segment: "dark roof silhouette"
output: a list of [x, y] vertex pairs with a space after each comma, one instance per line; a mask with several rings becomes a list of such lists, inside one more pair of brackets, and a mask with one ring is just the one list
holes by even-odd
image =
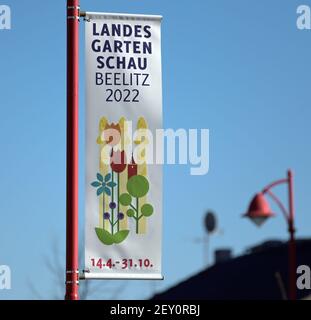
[[[282, 299], [282, 291], [276, 275], [278, 272], [287, 293], [288, 288], [288, 242], [268, 241], [260, 245], [249, 249], [246, 254], [231, 259], [227, 261], [218, 263], [163, 292], [155, 295], [152, 299], [158, 300], [163, 299], [189, 299], [212, 300], [249, 300], [262, 299], [277, 300]], [[311, 239], [296, 240], [297, 254], [297, 266], [302, 265], [307, 265], [311, 267]], [[297, 299], [301, 299], [311, 294], [311, 290], [297, 290]]]

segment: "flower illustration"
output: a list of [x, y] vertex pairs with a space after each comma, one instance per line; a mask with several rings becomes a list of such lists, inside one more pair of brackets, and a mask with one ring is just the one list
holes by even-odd
[[123, 172], [125, 169], [127, 165], [126, 160], [126, 156], [125, 151], [121, 151], [117, 150], [119, 151], [112, 151], [111, 158], [111, 167], [114, 172], [119, 173]]
[[114, 202], [110, 202], [109, 206], [111, 210], [112, 209], [115, 209], [116, 207], [116, 203]]
[[[136, 229], [136, 234], [145, 234], [145, 223], [146, 219], [154, 214], [154, 209], [151, 203], [147, 203], [147, 196], [149, 189], [149, 183], [147, 175], [147, 165], [145, 162], [145, 149], [140, 155], [140, 159], [144, 160], [143, 164], [137, 164], [134, 159], [133, 153], [125, 151], [131, 140], [129, 128], [126, 124], [126, 120], [123, 116], [118, 122], [110, 122], [105, 117], [101, 117], [99, 125], [99, 134], [96, 142], [101, 145], [100, 154], [100, 173], [97, 173], [97, 179], [90, 184], [95, 189], [99, 202], [99, 222], [100, 226], [94, 228], [98, 239], [105, 245], [114, 245], [122, 243], [128, 236], [130, 231], [129, 229], [130, 225]], [[140, 117], [137, 124], [140, 134], [134, 141], [135, 144], [141, 145], [147, 141], [147, 124], [144, 118]], [[129, 220], [134, 223], [129, 225]]]
[[119, 220], [123, 220], [124, 218], [124, 214], [121, 212], [118, 213], [118, 218]]
[[96, 188], [97, 188], [97, 196], [98, 196], [104, 193], [105, 195], [106, 193], [109, 197], [111, 194], [111, 188], [115, 187], [116, 185], [116, 183], [112, 181], [110, 181], [111, 179], [111, 174], [109, 173], [104, 177], [99, 173], [97, 173], [97, 180], [92, 182], [91, 185]]
[[[120, 173], [124, 171], [126, 168], [127, 164], [125, 150], [121, 151], [117, 150], [117, 151], [112, 150], [111, 153], [111, 164], [110, 164], [112, 171], [112, 178], [115, 172], [116, 174], [117, 172], [117, 211], [118, 213], [120, 208], [119, 206], [120, 186]], [[119, 221], [121, 219], [118, 219], [116, 225], [117, 223], [117, 229], [119, 232], [120, 228], [120, 224]]]
[[135, 163], [133, 155], [132, 156], [131, 163], [129, 163], [128, 168], [128, 179], [129, 179], [133, 176], [137, 175], [138, 167], [137, 169], [137, 164]]
[[110, 213], [106, 212], [105, 212], [103, 216], [105, 220], [109, 220], [110, 218]]
[[[101, 242], [107, 245], [117, 244], [120, 243], [126, 239], [129, 233], [129, 230], [120, 230], [119, 225], [120, 220], [124, 219], [124, 214], [121, 212], [119, 212], [119, 201], [115, 202], [114, 198], [115, 194], [114, 188], [118, 185], [118, 195], [119, 193], [119, 178], [117, 184], [115, 181], [114, 173], [113, 169], [112, 171], [104, 176], [97, 172], [97, 180], [92, 182], [91, 185], [95, 188], [97, 188], [97, 196], [102, 195], [102, 205], [103, 211], [102, 215], [103, 219], [103, 224], [101, 228], [97, 227], [95, 229], [97, 236]], [[105, 212], [105, 206], [107, 199], [112, 199], [108, 204], [110, 212]], [[115, 209], [116, 211], [117, 214], [115, 214]], [[109, 229], [106, 227], [109, 226]]]

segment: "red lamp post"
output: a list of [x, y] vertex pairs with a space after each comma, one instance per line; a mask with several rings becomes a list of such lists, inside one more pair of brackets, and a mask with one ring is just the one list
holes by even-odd
[[[291, 170], [288, 170], [287, 174], [287, 178], [281, 179], [273, 182], [267, 186], [259, 193], [255, 195], [250, 204], [247, 213], [244, 214], [244, 216], [250, 218], [258, 227], [262, 224], [270, 217], [274, 216], [270, 209], [269, 205], [265, 197], [265, 194], [268, 194], [276, 204], [277, 204], [285, 218], [288, 225], [288, 229], [290, 237], [288, 242], [289, 256], [289, 297], [292, 301], [296, 299], [296, 249], [294, 233], [295, 233], [294, 223], [293, 184], [293, 175]], [[279, 199], [271, 190], [274, 187], [281, 184], [288, 184], [288, 211]]]
[[67, 148], [66, 153], [67, 157], [66, 162], [67, 166], [66, 175], [66, 287], [65, 300], [79, 300], [78, 291], [79, 278], [78, 261], [78, 79], [79, 27], [79, 0], [67, 0]]

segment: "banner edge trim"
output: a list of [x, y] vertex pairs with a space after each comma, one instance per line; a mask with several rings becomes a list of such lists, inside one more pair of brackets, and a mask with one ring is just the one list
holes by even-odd
[[103, 16], [114, 17], [122, 17], [127, 18], [125, 17], [134, 18], [149, 19], [161, 21], [163, 18], [163, 16], [161, 15], [156, 15], [140, 14], [122, 13], [115, 13], [97, 12], [85, 12], [86, 18], [92, 18], [92, 16], [98, 16], [105, 17]]

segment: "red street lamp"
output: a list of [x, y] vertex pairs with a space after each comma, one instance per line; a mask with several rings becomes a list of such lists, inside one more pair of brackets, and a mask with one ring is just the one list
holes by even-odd
[[[247, 212], [242, 216], [250, 218], [257, 226], [262, 225], [267, 219], [274, 216], [266, 199], [264, 194], [268, 194], [272, 199], [277, 204], [285, 218], [288, 225], [288, 229], [290, 237], [288, 242], [289, 248], [289, 296], [291, 300], [296, 300], [296, 250], [294, 232], [295, 234], [294, 221], [293, 189], [293, 175], [291, 170], [288, 170], [287, 174], [287, 178], [281, 179], [271, 183], [262, 190], [262, 192], [256, 194], [252, 200], [250, 204]], [[271, 190], [274, 187], [281, 184], [285, 184], [285, 182], [288, 186], [288, 211], [279, 199]]]
[[263, 193], [259, 193], [255, 195], [250, 204], [249, 207], [248, 212], [243, 216], [250, 218], [257, 226], [261, 226], [267, 219], [274, 216], [274, 213], [272, 213], [268, 203], [265, 198]]

